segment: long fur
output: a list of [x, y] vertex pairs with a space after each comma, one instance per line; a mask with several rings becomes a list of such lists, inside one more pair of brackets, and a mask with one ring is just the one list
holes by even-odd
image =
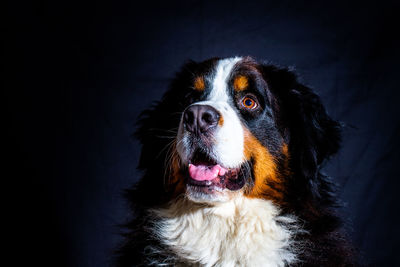
[[[187, 62], [176, 76], [162, 100], [152, 108], [142, 114], [136, 135], [142, 143], [142, 152], [139, 165], [144, 174], [141, 180], [131, 189], [126, 192], [134, 217], [128, 225], [124, 243], [118, 250], [115, 265], [120, 267], [157, 265], [176, 266], [182, 265], [223, 266], [355, 266], [354, 254], [341, 228], [341, 222], [335, 211], [337, 204], [330, 178], [321, 173], [321, 166], [339, 149], [340, 139], [340, 124], [329, 117], [323, 106], [319, 97], [309, 88], [299, 83], [295, 74], [286, 68], [280, 68], [273, 65], [256, 63], [250, 58], [246, 64], [253, 64], [260, 74], [260, 79], [265, 80], [272, 95], [271, 104], [277, 130], [288, 145], [289, 160], [287, 164], [277, 157], [278, 172], [285, 174], [283, 200], [279, 203], [273, 200], [248, 198], [240, 196], [229, 202], [212, 206], [192, 202], [181, 196], [175, 196], [173, 190], [165, 186], [169, 171], [168, 166], [175, 151], [175, 140], [183, 109], [192, 102], [191, 96], [183, 89], [191, 86], [193, 73], [210, 69], [217, 59], [212, 59], [201, 63]], [[265, 129], [259, 126], [255, 131], [263, 138]]]
[[161, 244], [173, 251], [172, 255], [179, 255], [184, 259], [186, 265], [199, 263], [203, 266], [283, 266], [288, 263], [293, 263], [297, 260], [296, 255], [299, 244], [294, 244], [293, 236], [297, 234], [297, 227], [295, 218], [286, 216], [280, 216], [276, 207], [269, 201], [239, 197], [232, 201], [211, 206], [191, 202], [184, 198], [180, 198], [172, 203], [166, 208], [152, 210], [154, 223], [153, 232], [157, 234], [156, 238], [161, 239]]

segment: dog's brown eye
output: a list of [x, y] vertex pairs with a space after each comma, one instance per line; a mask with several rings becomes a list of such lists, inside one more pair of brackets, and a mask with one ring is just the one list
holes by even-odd
[[253, 109], [257, 108], [258, 105], [256, 101], [252, 98], [247, 96], [242, 99], [242, 103], [241, 103], [244, 108], [249, 109]]

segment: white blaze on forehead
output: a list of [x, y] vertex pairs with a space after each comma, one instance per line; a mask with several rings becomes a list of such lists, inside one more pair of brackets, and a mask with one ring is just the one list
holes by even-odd
[[241, 60], [240, 56], [239, 57], [220, 60], [216, 66], [214, 79], [212, 83], [213, 85], [209, 96], [207, 100], [204, 104], [208, 104], [218, 110], [222, 116], [223, 122], [222, 126], [215, 132], [215, 142], [213, 151], [218, 161], [226, 167], [230, 168], [234, 168], [238, 167], [242, 164], [244, 157], [243, 149], [244, 145], [244, 140], [243, 129], [238, 115], [233, 108], [230, 103], [232, 103], [232, 99], [230, 99], [229, 93], [228, 82], [235, 64]]
[[[213, 156], [221, 166], [228, 168], [235, 168], [240, 167], [244, 160], [244, 135], [242, 125], [237, 113], [232, 105], [234, 100], [230, 97], [228, 85], [229, 79], [236, 63], [238, 63], [242, 58], [238, 57], [221, 60], [217, 63], [213, 72], [214, 75], [208, 78], [212, 85], [210, 93], [205, 101], [196, 102], [191, 105], [209, 105], [216, 109], [221, 115], [223, 122], [214, 133], [214, 143], [211, 153], [212, 151]], [[182, 160], [182, 163], [187, 164], [189, 155], [188, 142], [189, 135], [184, 130], [184, 128], [181, 121], [178, 137], [177, 150]]]
[[216, 66], [214, 78], [212, 82], [212, 88], [208, 100], [215, 101], [220, 101], [227, 102], [229, 101], [227, 83], [232, 71], [235, 64], [241, 60], [240, 56], [239, 57], [220, 60]]

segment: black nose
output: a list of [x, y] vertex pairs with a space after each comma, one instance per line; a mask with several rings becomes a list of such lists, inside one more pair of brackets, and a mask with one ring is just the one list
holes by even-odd
[[186, 130], [195, 133], [203, 133], [207, 131], [217, 125], [220, 118], [219, 112], [214, 108], [210, 106], [206, 105], [192, 105], [185, 110], [183, 117], [183, 122]]

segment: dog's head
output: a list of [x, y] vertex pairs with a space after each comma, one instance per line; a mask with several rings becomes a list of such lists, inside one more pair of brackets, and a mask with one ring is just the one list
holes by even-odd
[[224, 59], [211, 59], [200, 63], [188, 62], [177, 75], [161, 102], [152, 110], [145, 113], [138, 135], [143, 144], [143, 148], [140, 167], [146, 170], [147, 182], [142, 182], [142, 186], [155, 187], [158, 182], [156, 176], [162, 174], [164, 187], [162, 191], [169, 192], [170, 197], [185, 193], [189, 199], [198, 202], [213, 202], [226, 201], [239, 194], [249, 197], [270, 199], [276, 201], [288, 201], [295, 190], [297, 196], [315, 191], [320, 163], [338, 150], [340, 136], [338, 124], [327, 115], [318, 96], [308, 88], [298, 83], [296, 76], [289, 70], [258, 63], [250, 57], [236, 57]]

